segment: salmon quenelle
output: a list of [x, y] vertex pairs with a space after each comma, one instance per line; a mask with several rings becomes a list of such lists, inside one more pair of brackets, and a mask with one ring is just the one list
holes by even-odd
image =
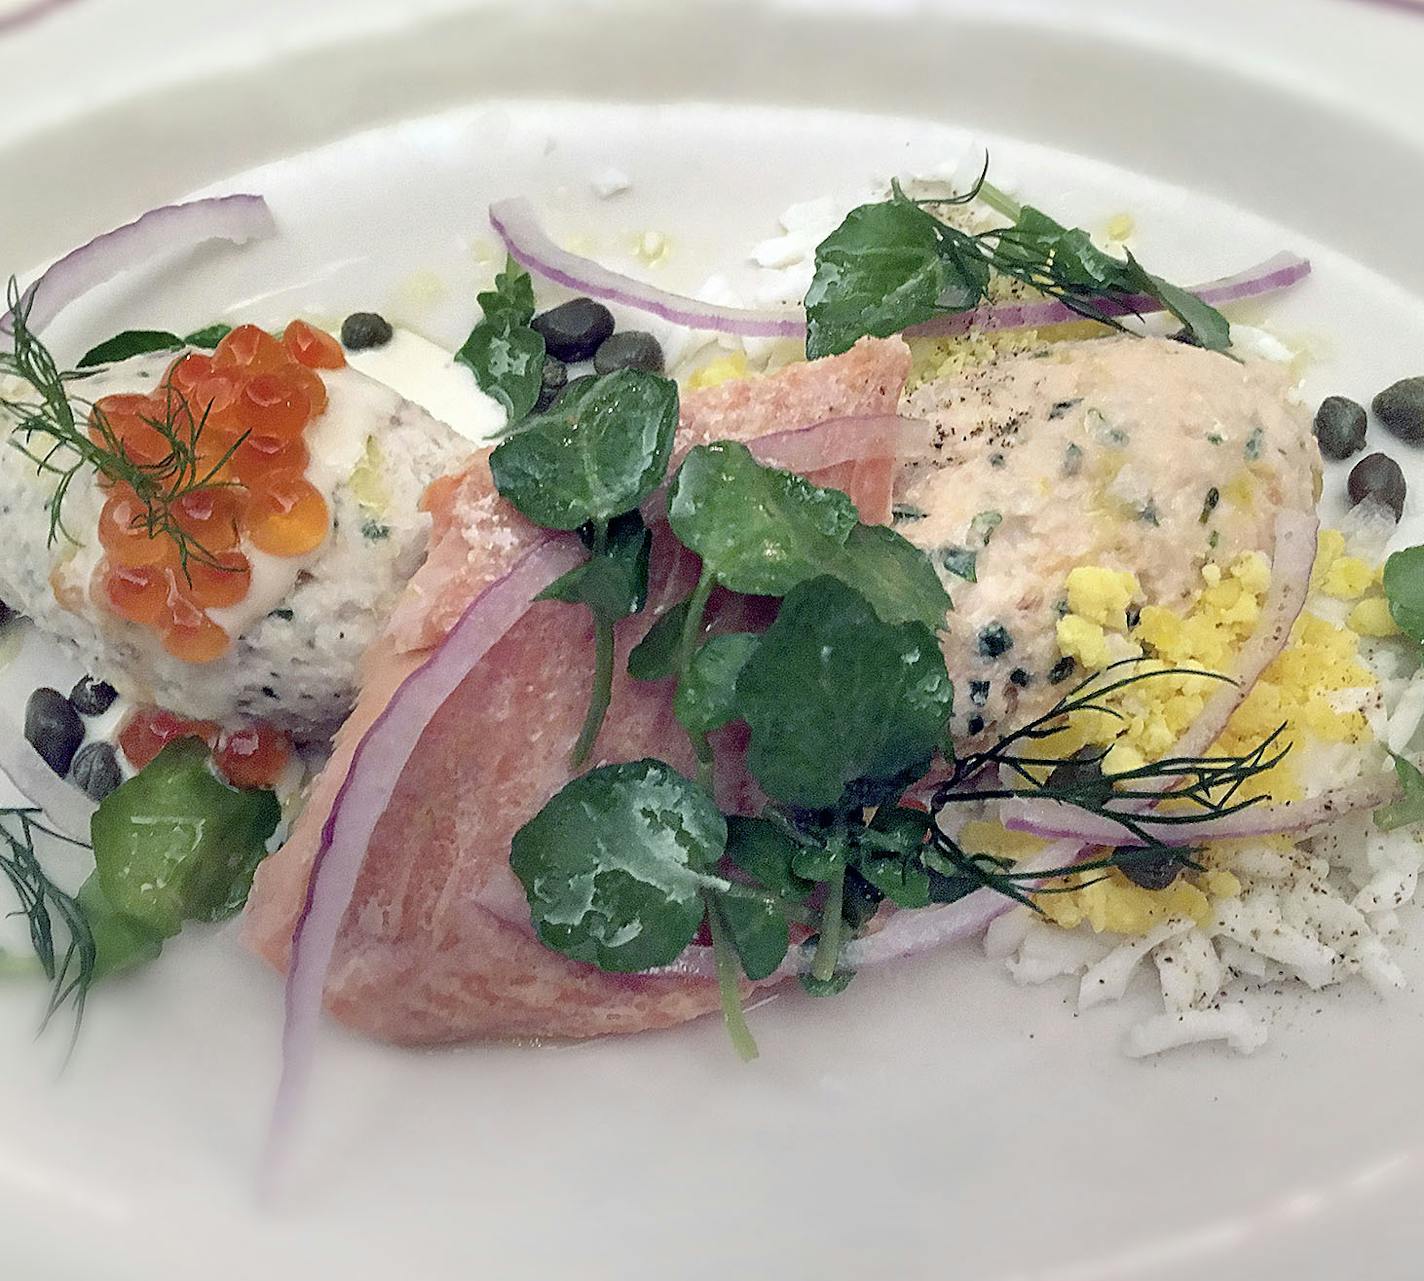
[[[586, 619], [572, 606], [549, 601], [536, 606], [500, 641], [428, 728], [371, 843], [328, 980], [327, 1006], [343, 1021], [388, 1040], [423, 1044], [482, 1036], [587, 1036], [669, 1026], [715, 1009], [718, 986], [707, 979], [607, 974], [549, 951], [532, 933], [526, 899], [509, 866], [510, 838], [573, 775], [567, 762], [588, 694], [569, 672], [584, 669], [594, 640]], [[429, 560], [411, 583], [389, 630], [367, 656], [365, 689], [287, 844], [261, 866], [246, 913], [245, 940], [278, 968], [285, 968], [322, 825], [360, 736], [383, 710], [393, 691], [443, 637], [480, 588], [505, 572], [536, 532], [493, 491], [487, 456], [479, 456], [462, 474], [436, 483], [427, 497], [436, 523]], [[894, 413], [909, 366], [909, 352], [900, 341], [865, 341], [847, 355], [684, 396], [678, 448], [718, 439], [751, 439], [821, 421]], [[620, 761], [655, 755], [690, 769], [688, 741], [673, 720], [668, 682], [640, 684], [623, 673], [627, 657], [659, 608], [689, 586], [670, 539], [656, 536], [649, 611], [620, 630], [612, 707], [596, 748], [598, 761]], [[888, 518], [892, 466], [876, 462], [836, 467], [809, 479], [843, 488], [870, 517]]]

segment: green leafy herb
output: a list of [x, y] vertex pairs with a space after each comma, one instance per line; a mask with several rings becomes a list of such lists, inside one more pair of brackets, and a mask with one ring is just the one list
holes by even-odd
[[183, 340], [184, 345], [205, 350], [213, 350], [232, 330], [232, 326], [224, 323], [215, 323], [194, 331], [186, 336]]
[[165, 331], [129, 330], [116, 335], [86, 352], [77, 363], [77, 368], [83, 369], [125, 360], [138, 355], [167, 351], [181, 350], [184, 344], [182, 337]]
[[801, 877], [795, 870], [795, 860], [804, 846], [789, 835], [785, 828], [768, 819], [733, 816], [728, 819], [727, 855], [733, 864], [749, 875], [751, 879], [786, 899], [793, 901], [804, 901], [816, 889], [816, 882]]
[[1391, 753], [1401, 790], [1400, 798], [1375, 810], [1374, 820], [1377, 827], [1385, 832], [1424, 821], [1424, 776], [1416, 766], [1402, 755]]
[[483, 316], [454, 357], [472, 370], [481, 389], [505, 405], [510, 429], [514, 427], [534, 409], [540, 392], [546, 353], [544, 337], [529, 326], [536, 310], [531, 277], [511, 259], [496, 277], [494, 289], [477, 295]]
[[736, 682], [741, 671], [758, 646], [759, 637], [743, 633], [730, 633], [713, 636], [697, 651], [687, 674], [679, 683], [674, 702], [674, 711], [679, 721], [694, 738], [704, 736], [736, 719]]
[[1386, 561], [1383, 573], [1383, 586], [1393, 620], [1403, 633], [1418, 642], [1424, 643], [1424, 546], [1416, 546], [1393, 552]]
[[213, 775], [205, 744], [188, 738], [167, 745], [151, 763], [105, 798], [94, 815], [92, 829], [98, 884], [104, 900], [129, 924], [160, 940], [178, 934], [185, 920], [216, 921], [231, 916], [245, 903], [256, 868], [280, 819], [280, 809], [272, 791], [235, 789]]
[[[911, 200], [896, 184], [888, 201], [857, 207], [817, 248], [815, 276], [805, 299], [808, 324], [807, 355], [814, 358], [845, 351], [864, 335], [887, 336], [941, 315], [965, 312], [987, 301], [991, 280], [997, 275], [1026, 285], [1084, 317], [1122, 328], [1102, 304], [1146, 294], [1179, 319], [1197, 343], [1210, 350], [1225, 351], [1230, 343], [1229, 325], [1219, 312], [1183, 290], [1146, 271], [1130, 253], [1122, 261], [1099, 250], [1085, 231], [1067, 228], [1038, 209], [1016, 206], [980, 179], [974, 190], [956, 200]], [[1013, 222], [975, 234], [964, 232], [935, 216], [927, 206], [970, 201], [983, 192]]]
[[866, 599], [834, 578], [821, 577], [794, 589], [737, 681], [737, 707], [752, 731], [747, 766], [766, 792], [782, 802], [807, 809], [823, 809], [842, 805], [852, 784], [891, 785], [923, 772], [942, 736], [952, 708], [952, 689], [934, 633], [921, 623], [884, 624]]
[[771, 902], [724, 896], [714, 902], [713, 908], [725, 926], [746, 978], [755, 982], [766, 978], [776, 972], [786, 956], [789, 946], [789, 930], [786, 916]]
[[711, 874], [726, 845], [727, 825], [708, 793], [661, 761], [645, 760], [599, 768], [572, 781], [513, 837], [511, 866], [525, 888], [538, 936], [556, 951], [612, 972], [636, 972], [673, 962], [693, 939], [705, 915], [703, 890], [723, 885]]
[[573, 530], [592, 522], [607, 521], [638, 506], [664, 481], [679, 415], [676, 383], [644, 371], [626, 368], [574, 388], [550, 411], [529, 420], [524, 428], [497, 446], [489, 461], [498, 491], [530, 520], [548, 529]]
[[641, 641], [628, 655], [628, 672], [633, 678], [644, 681], [660, 680], [677, 674], [679, 651], [691, 601], [688, 597], [672, 606], [659, 617]]
[[890, 527], [859, 525], [851, 531], [841, 551], [822, 567], [822, 573], [831, 573], [870, 601], [880, 619], [888, 624], [916, 621], [933, 630], [942, 630], [953, 604], [927, 556]]

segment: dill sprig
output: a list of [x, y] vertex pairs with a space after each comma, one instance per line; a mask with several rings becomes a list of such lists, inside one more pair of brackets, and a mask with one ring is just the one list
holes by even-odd
[[[19, 900], [18, 914], [26, 916], [31, 944], [41, 969], [51, 984], [51, 992], [41, 1025], [42, 1030], [60, 1009], [71, 1002], [75, 1017], [70, 1049], [79, 1031], [88, 992], [96, 974], [97, 946], [88, 918], [77, 899], [59, 888], [45, 872], [36, 853], [35, 836], [42, 835], [78, 846], [84, 845], [42, 824], [39, 811], [32, 808], [0, 808], [0, 873], [8, 880]], [[56, 924], [63, 928], [63, 946], [56, 941]]]
[[[1138, 767], [1107, 774], [1100, 768], [1110, 749], [1105, 747], [1073, 762], [1078, 768], [1064, 770], [1065, 758], [1033, 753], [1033, 747], [1067, 730], [1075, 713], [1098, 712], [1122, 721], [1124, 713], [1103, 700], [1114, 692], [1152, 679], [1189, 676], [1233, 683], [1227, 676], [1191, 667], [1134, 672], [1107, 680], [1095, 673], [1074, 687], [1043, 715], [1008, 733], [986, 749], [957, 759], [951, 776], [933, 795], [935, 814], [950, 805], [1008, 799], [1055, 800], [1114, 822], [1144, 847], [1158, 847], [1143, 820], [1153, 827], [1200, 822], [1204, 816], [1227, 817], [1270, 799], [1266, 795], [1240, 796], [1243, 786], [1281, 763], [1291, 748], [1282, 741], [1287, 726], [1281, 725], [1247, 751], [1236, 754], [1162, 757]], [[1150, 807], [1167, 798], [1189, 804], [1189, 809], [1163, 812]], [[974, 781], [997, 768], [998, 784], [976, 786]], [[1106, 672], [1138, 664], [1142, 659], [1129, 659], [1112, 665]]]
[[162, 437], [169, 453], [154, 463], [137, 461], [96, 404], [70, 394], [69, 385], [87, 374], [61, 370], [48, 349], [27, 323], [30, 303], [12, 276], [7, 290], [12, 322], [12, 349], [0, 352], [0, 374], [17, 378], [33, 389], [36, 399], [18, 400], [0, 394], [0, 407], [11, 417], [10, 444], [34, 464], [38, 472], [55, 478], [48, 504], [50, 545], [62, 537], [75, 545], [80, 541], [64, 524], [64, 504], [74, 480], [89, 472], [133, 491], [142, 509], [133, 524], [150, 538], [167, 537], [176, 545], [180, 570], [190, 581], [189, 562], [195, 560], [214, 569], [225, 569], [216, 556], [182, 526], [176, 515], [178, 503], [198, 490], [231, 485], [219, 476], [246, 436], [241, 437], [215, 462], [204, 461], [200, 449], [209, 409], [195, 415], [184, 396], [167, 385], [163, 414], [142, 419]]

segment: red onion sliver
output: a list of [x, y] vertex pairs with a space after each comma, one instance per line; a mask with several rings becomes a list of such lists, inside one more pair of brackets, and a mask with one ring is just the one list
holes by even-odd
[[550, 537], [526, 552], [509, 573], [484, 589], [468, 607], [445, 641], [407, 678], [361, 740], [325, 823], [308, 882], [306, 903], [295, 927], [287, 981], [283, 1065], [274, 1111], [272, 1137], [274, 1145], [285, 1130], [309, 1074], [327, 974], [343, 918], [351, 900], [371, 837], [388, 804], [404, 768], [427, 726], [465, 678], [532, 605], [534, 597], [587, 556], [577, 539]]
[[[260, 195], [238, 194], [165, 206], [149, 211], [133, 222], [102, 235], [57, 260], [23, 294], [30, 329], [42, 331], [64, 308], [96, 287], [158, 255], [218, 239], [240, 244], [274, 234], [276, 226], [266, 201]], [[0, 321], [0, 333], [10, 334], [14, 314], [8, 310]]]
[[489, 221], [512, 257], [529, 271], [585, 295], [649, 313], [669, 322], [693, 328], [760, 338], [802, 338], [806, 332], [804, 317], [799, 309], [751, 310], [715, 305], [666, 291], [632, 278], [558, 247], [544, 231], [530, 202], [524, 198], [510, 198], [489, 206]]
[[807, 473], [839, 464], [892, 458], [902, 460], [922, 457], [931, 452], [933, 426], [921, 420], [888, 415], [828, 420], [807, 427], [761, 437], [749, 442], [749, 449], [760, 463], [799, 473]]
[[[801, 309], [745, 309], [717, 305], [669, 292], [557, 247], [544, 230], [529, 200], [516, 197], [494, 203], [489, 210], [490, 222], [513, 258], [530, 271], [583, 294], [651, 314], [666, 321], [696, 329], [757, 338], [804, 338], [807, 327]], [[1085, 319], [1059, 301], [1041, 301], [987, 304], [972, 311], [938, 318], [907, 329], [909, 336], [954, 336], [973, 330], [986, 331], [1047, 326]], [[1241, 272], [1187, 289], [1214, 307], [1290, 287], [1310, 273], [1310, 263], [1297, 255], [1282, 253]], [[1144, 315], [1164, 310], [1160, 302], [1145, 295], [1100, 300], [1098, 307], [1107, 316]]]
[[97, 806], [79, 788], [53, 771], [24, 736], [21, 726], [6, 714], [0, 711], [0, 769], [29, 802], [42, 811], [47, 825], [70, 838], [87, 843], [90, 839], [90, 820]]

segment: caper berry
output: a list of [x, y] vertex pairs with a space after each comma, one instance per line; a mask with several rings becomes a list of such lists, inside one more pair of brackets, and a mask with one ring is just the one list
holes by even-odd
[[69, 696], [69, 701], [80, 714], [86, 716], [96, 716], [103, 715], [111, 708], [117, 697], [117, 691], [107, 683], [85, 675], [74, 687]]
[[544, 337], [547, 353], [568, 364], [591, 358], [614, 331], [614, 319], [607, 307], [590, 298], [580, 296], [533, 317], [530, 326]]
[[72, 781], [94, 801], [101, 802], [123, 782], [123, 775], [114, 747], [106, 742], [96, 742], [85, 745], [75, 756], [71, 772]]
[[1168, 889], [1184, 869], [1179, 857], [1174, 852], [1163, 852], [1158, 854], [1128, 859], [1119, 864], [1124, 876], [1138, 886], [1150, 890], [1158, 891]]
[[627, 331], [620, 333], [615, 333], [602, 343], [594, 357], [595, 372], [602, 375], [626, 368], [636, 369], [661, 375], [664, 368], [664, 353], [661, 345], [653, 335], [640, 331]]
[[1402, 517], [1407, 489], [1404, 476], [1398, 463], [1383, 453], [1376, 452], [1367, 456], [1355, 465], [1348, 477], [1347, 488], [1351, 504], [1356, 505], [1370, 498], [1382, 503], [1393, 511], [1397, 520]]

